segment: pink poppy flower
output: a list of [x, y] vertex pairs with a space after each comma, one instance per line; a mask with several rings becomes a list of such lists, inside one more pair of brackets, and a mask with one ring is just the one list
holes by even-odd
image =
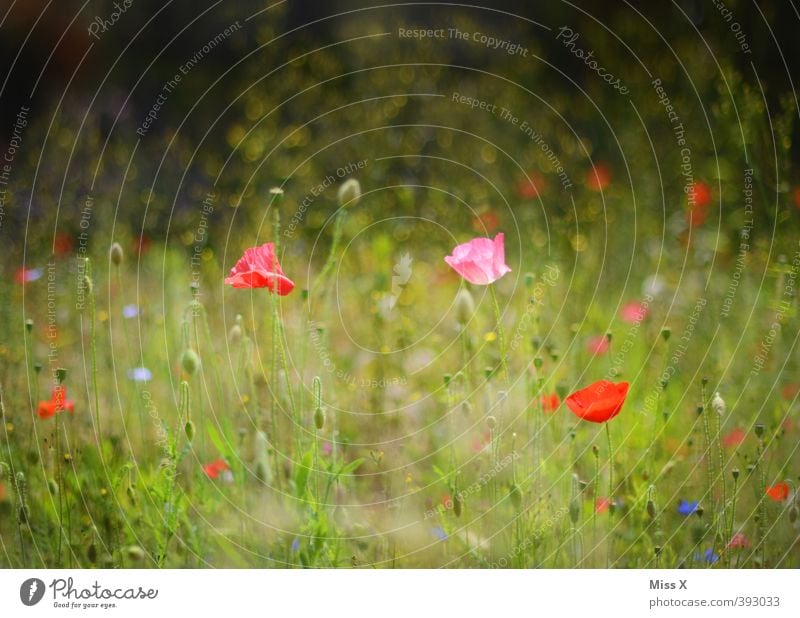
[[747, 537], [741, 532], [736, 532], [731, 538], [727, 546], [729, 550], [730, 549], [746, 549], [751, 547], [751, 543]]
[[274, 243], [266, 243], [259, 247], [253, 247], [246, 249], [243, 256], [232, 269], [229, 277], [223, 281], [235, 288], [257, 288], [266, 287], [280, 295], [288, 295], [293, 289], [295, 284], [283, 272], [274, 251]]
[[476, 238], [466, 243], [456, 246], [453, 251], [452, 255], [445, 257], [445, 261], [465, 279], [471, 283], [478, 285], [488, 285], [496, 281], [512, 270], [505, 264], [504, 249], [504, 233], [498, 233], [493, 241], [488, 238]]
[[589, 337], [586, 344], [588, 351], [594, 355], [602, 355], [608, 352], [610, 343], [605, 335], [594, 336]]
[[632, 301], [627, 303], [621, 308], [620, 315], [623, 321], [630, 324], [637, 324], [646, 318], [648, 313], [648, 308], [640, 302], [636, 301]]

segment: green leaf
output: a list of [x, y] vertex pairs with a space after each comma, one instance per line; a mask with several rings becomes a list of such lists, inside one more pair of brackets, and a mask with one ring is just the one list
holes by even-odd
[[313, 459], [313, 453], [309, 451], [304, 454], [300, 462], [298, 463], [295, 478], [295, 491], [298, 498], [305, 497], [307, 482], [311, 471]]
[[338, 475], [348, 475], [352, 473], [364, 463], [365, 459], [363, 458], [359, 458], [347, 464], [342, 466], [339, 471]]

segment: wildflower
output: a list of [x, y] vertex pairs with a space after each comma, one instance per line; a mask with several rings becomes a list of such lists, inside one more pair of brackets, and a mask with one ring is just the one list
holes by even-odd
[[474, 217], [472, 222], [472, 226], [475, 231], [479, 233], [493, 232], [498, 227], [500, 222], [498, 217], [493, 211], [488, 211]]
[[136, 318], [139, 314], [139, 307], [135, 304], [128, 304], [123, 307], [123, 317], [127, 319]]
[[445, 262], [449, 265], [465, 279], [471, 283], [478, 285], [487, 285], [494, 282], [512, 270], [505, 264], [504, 249], [504, 233], [498, 233], [494, 240], [487, 238], [476, 238], [466, 243], [456, 246], [453, 251], [452, 255], [445, 257]]
[[791, 400], [795, 398], [800, 392], [800, 384], [794, 383], [789, 383], [782, 387], [781, 393], [784, 399]]
[[516, 192], [519, 198], [523, 200], [531, 200], [539, 197], [544, 187], [544, 182], [542, 177], [536, 172], [531, 172], [526, 179], [525, 177], [519, 181], [516, 186]]
[[74, 414], [74, 403], [66, 398], [66, 387], [62, 385], [58, 385], [53, 388], [50, 400], [43, 401], [39, 402], [37, 411], [38, 415], [42, 420], [53, 416], [57, 413], [66, 410]]
[[723, 446], [729, 448], [733, 448], [737, 447], [743, 443], [746, 436], [746, 432], [742, 429], [737, 427], [733, 429], [727, 434], [723, 437], [722, 442]]
[[689, 204], [697, 208], [706, 208], [711, 202], [711, 191], [709, 185], [699, 181], [691, 184], [686, 191]]
[[681, 499], [677, 508], [677, 512], [681, 515], [688, 516], [696, 512], [699, 508], [699, 501], [688, 501], [684, 499]]
[[216, 479], [225, 472], [230, 470], [229, 466], [223, 459], [218, 459], [214, 461], [205, 465], [204, 470], [208, 478], [212, 479]]
[[544, 412], [549, 413], [555, 412], [558, 408], [560, 404], [560, 400], [557, 393], [552, 393], [550, 394], [545, 394], [541, 395], [540, 401]]
[[608, 511], [611, 504], [611, 502], [608, 498], [604, 497], [597, 497], [595, 505], [595, 512], [599, 514]]
[[570, 410], [577, 416], [588, 421], [598, 423], [605, 422], [615, 417], [622, 408], [630, 386], [627, 382], [614, 383], [607, 380], [600, 380], [583, 389], [570, 394], [565, 401]]
[[146, 382], [152, 380], [152, 372], [148, 368], [144, 367], [137, 367], [135, 368], [129, 369], [128, 374], [129, 379], [131, 379], [137, 382]]
[[184, 371], [190, 376], [195, 374], [201, 364], [200, 358], [196, 352], [190, 348], [187, 348], [183, 353], [181, 359], [181, 365]]
[[645, 319], [648, 313], [648, 308], [643, 303], [636, 301], [630, 301], [621, 307], [620, 316], [624, 322], [631, 324], [636, 324]]
[[436, 537], [441, 541], [445, 541], [449, 538], [447, 534], [442, 527], [436, 527], [432, 527], [431, 530], [432, 534]]
[[704, 553], [704, 558], [706, 562], [710, 564], [714, 564], [718, 562], [720, 557], [718, 554], [714, 553], [713, 548], [708, 548]]
[[608, 352], [610, 345], [607, 335], [597, 335], [590, 337], [587, 341], [587, 350], [594, 355], [602, 355]]
[[288, 295], [293, 289], [295, 284], [283, 272], [274, 251], [274, 243], [266, 243], [259, 247], [253, 247], [246, 249], [243, 256], [231, 270], [229, 277], [223, 281], [235, 288], [257, 288], [266, 287], [280, 295]]
[[593, 165], [591, 169], [587, 171], [586, 180], [586, 187], [595, 192], [600, 192], [604, 190], [610, 185], [612, 178], [612, 174], [610, 168], [605, 164], [601, 162]]
[[322, 446], [322, 451], [323, 455], [328, 456], [333, 452], [333, 448], [330, 442], [324, 442]]
[[731, 538], [727, 546], [728, 549], [747, 549], [751, 547], [751, 543], [747, 537], [741, 532], [736, 532]]
[[790, 489], [788, 483], [784, 482], [781, 482], [774, 485], [767, 487], [765, 492], [768, 497], [774, 501], [779, 502], [785, 501], [789, 497]]
[[44, 272], [42, 268], [27, 269], [21, 266], [17, 271], [15, 277], [15, 283], [23, 284], [35, 281], [41, 278]]
[[295, 553], [300, 550], [300, 539], [298, 538], [294, 538], [291, 545], [291, 550], [294, 554]]

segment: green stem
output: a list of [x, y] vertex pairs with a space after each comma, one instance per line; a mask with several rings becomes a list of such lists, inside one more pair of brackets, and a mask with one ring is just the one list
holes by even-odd
[[606, 568], [610, 567], [612, 547], [611, 527], [612, 527], [612, 516], [615, 510], [615, 508], [613, 474], [613, 452], [610, 429], [607, 421], [605, 424], [605, 429], [607, 440], [609, 456], [609, 531], [607, 543], [608, 544]]
[[506, 358], [505, 335], [501, 317], [500, 309], [495, 290], [493, 285], [489, 285], [489, 287], [493, 302], [500, 344], [501, 358], [501, 364], [504, 376], [505, 383], [508, 384], [510, 380], [508, 370]]

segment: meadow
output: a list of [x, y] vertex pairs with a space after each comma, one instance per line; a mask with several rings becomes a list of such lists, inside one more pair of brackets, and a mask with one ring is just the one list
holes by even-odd
[[[538, 58], [545, 47], [520, 20], [504, 26], [502, 39], [523, 45], [491, 48], [480, 36], [459, 41], [370, 39], [389, 27], [380, 12], [342, 22], [331, 45], [300, 36], [225, 75], [206, 77], [199, 67], [163, 101], [185, 115], [148, 117], [152, 101], [131, 112], [114, 92], [94, 99], [71, 92], [47, 114], [17, 127], [19, 149], [0, 210], [5, 257], [0, 278], [0, 567], [202, 568], [795, 568], [800, 566], [798, 306], [800, 179], [792, 172], [795, 100], [786, 93], [758, 90], [758, 80], [719, 55], [716, 66], [695, 49], [691, 35], [673, 41], [677, 59], [654, 53], [645, 69], [613, 62], [622, 53], [614, 39], [549, 33], [561, 61], [584, 63], [577, 51], [591, 45], [617, 85], [589, 70], [578, 85]], [[241, 29], [257, 29], [242, 45], [261, 48], [281, 31], [271, 14]], [[469, 34], [486, 27], [466, 9], [451, 22]], [[624, 35], [643, 28], [622, 20], [616, 30]]]

